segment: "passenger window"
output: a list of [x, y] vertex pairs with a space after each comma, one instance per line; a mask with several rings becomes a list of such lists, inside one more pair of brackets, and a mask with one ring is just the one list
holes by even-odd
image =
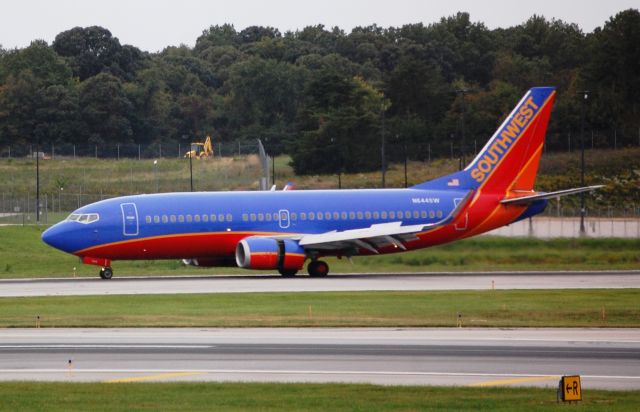
[[291, 220], [297, 220], [297, 213], [293, 212], [290, 214]]
[[154, 219], [153, 217], [154, 223], [159, 223], [160, 221], [160, 216], [156, 215], [154, 215]]
[[375, 220], [379, 220], [380, 215], [378, 211], [374, 211], [373, 214], [373, 219]]
[[250, 218], [251, 222], [255, 222], [257, 218], [256, 214], [255, 213], [251, 213], [250, 216]]
[[331, 220], [332, 216], [331, 217], [331, 212], [325, 212], [325, 220]]
[[351, 211], [350, 213], [349, 211], [349, 219], [351, 220], [355, 220], [355, 212]]
[[209, 218], [207, 214], [204, 214], [202, 217], [203, 222], [208, 222]]
[[272, 217], [271, 213], [266, 213], [265, 216], [266, 221], [270, 222], [271, 220], [272, 222]]
[[175, 215], [171, 215], [170, 218], [171, 223], [175, 223], [176, 221], [177, 220]]
[[386, 211], [382, 211], [381, 214], [381, 218], [383, 219], [387, 219], [387, 213]]
[[191, 223], [193, 219], [192, 216], [193, 215], [187, 214], [186, 217], [186, 221], [189, 223]]
[[421, 218], [427, 218], [427, 212], [424, 210], [423, 210], [420, 212]]
[[395, 213], [394, 211], [390, 211], [389, 214], [389, 218], [391, 219], [395, 219]]
[[258, 213], [258, 221], [262, 222], [263, 220], [264, 222], [264, 214], [262, 213]]
[[434, 218], [435, 216], [435, 212], [432, 210], [429, 211], [429, 216], [430, 218]]
[[337, 212], [333, 212], [333, 219], [335, 220], [339, 220], [340, 218], [340, 214]]
[[279, 221], [279, 214], [278, 212], [274, 212], [273, 215], [273, 220], [275, 221]]
[[194, 217], [194, 221], [196, 222], [200, 222], [200, 215], [195, 215]]
[[347, 212], [343, 212], [345, 211], [341, 212], [341, 219], [343, 220], [347, 220]]
[[317, 215], [317, 220], [323, 220], [323, 214], [322, 212], [318, 212]]
[[[248, 214], [244, 213], [243, 215], [242, 213], [242, 219], [245, 223], [246, 222], [250, 219], [249, 218]], [[217, 220], [215, 219], [215, 215], [212, 215], [212, 221], [213, 221]]]
[[419, 211], [413, 211], [413, 218], [417, 218], [415, 219], [419, 218]]
[[146, 223], [151, 223], [152, 221], [152, 220], [151, 216], [147, 215], [145, 218]]
[[370, 220], [372, 215], [371, 216], [371, 212], [370, 211], [366, 211], [365, 214], [365, 218], [368, 220]]
[[307, 216], [305, 212], [301, 212], [300, 215], [300, 219], [302, 220], [306, 220]]
[[183, 223], [185, 219], [184, 220], [184, 215], [178, 215], [178, 221], [181, 223]]
[[228, 213], [227, 215], [226, 213], [226, 221], [228, 222], [232, 222], [233, 219], [232, 214]]
[[360, 211], [357, 212], [357, 217], [358, 219], [362, 219], [363, 217], [363, 213]]
[[309, 220], [315, 220], [315, 216], [314, 212], [309, 212]]
[[443, 216], [443, 212], [440, 210], [437, 211], [437, 216], [438, 218], [442, 218]]
[[162, 222], [164, 223], [168, 223], [168, 217], [167, 215], [163, 215], [162, 218]]

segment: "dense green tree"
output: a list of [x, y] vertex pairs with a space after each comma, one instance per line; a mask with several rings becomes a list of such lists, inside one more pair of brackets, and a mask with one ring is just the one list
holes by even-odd
[[129, 80], [133, 78], [135, 71], [143, 66], [144, 55], [137, 48], [130, 46], [121, 46], [118, 39], [112, 36], [109, 30], [96, 26], [85, 28], [77, 27], [63, 32], [57, 35], [52, 46], [59, 55], [66, 58], [73, 70], [75, 76], [79, 77], [83, 81], [103, 71], [107, 71], [116, 76]]
[[448, 155], [452, 141], [458, 146], [463, 102], [456, 89], [469, 88], [464, 100], [466, 147], [481, 146], [526, 89], [539, 85], [556, 85], [558, 92], [547, 141], [549, 148], [566, 148], [566, 136], [579, 131], [582, 100], [579, 90], [590, 90], [587, 126], [618, 137], [618, 143], [637, 143], [640, 112], [640, 12], [634, 9], [619, 12], [592, 33], [584, 34], [577, 25], [536, 15], [516, 27], [490, 30], [463, 11], [427, 25], [421, 23], [385, 28], [375, 25], [354, 28], [350, 32], [318, 25], [284, 33], [272, 27], [251, 26], [238, 31], [229, 24], [208, 27], [197, 39], [195, 46], [170, 46], [152, 55], [123, 44], [103, 27], [77, 27], [60, 33], [50, 48], [45, 41], [35, 41], [26, 49], [0, 50], [0, 145], [24, 145], [34, 141], [45, 143], [117, 143], [186, 142], [215, 132], [217, 141], [264, 139], [269, 151], [290, 150], [296, 172], [311, 173], [378, 168], [383, 117], [390, 159], [400, 159], [406, 152], [410, 158], [426, 158], [426, 147], [430, 147], [433, 155]]
[[89, 142], [94, 144], [115, 143], [128, 143], [132, 142], [133, 134], [130, 119], [132, 112], [132, 105], [127, 97], [121, 81], [116, 77], [108, 73], [100, 73], [82, 83], [79, 97], [82, 119], [86, 124]]

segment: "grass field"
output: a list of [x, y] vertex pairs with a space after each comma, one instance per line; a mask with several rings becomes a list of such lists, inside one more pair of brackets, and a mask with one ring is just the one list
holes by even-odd
[[[469, 239], [446, 245], [400, 254], [353, 258], [353, 264], [346, 260], [327, 259], [333, 273], [356, 272], [387, 272], [505, 270], [551, 270], [640, 269], [640, 239], [568, 239], [542, 240], [526, 238], [485, 237]], [[77, 258], [54, 249], [43, 243], [40, 238], [45, 226], [0, 226], [0, 279], [30, 277], [69, 277], [78, 276], [97, 277], [98, 267], [81, 264]], [[162, 261], [114, 262], [115, 276], [221, 274], [252, 273], [243, 269], [229, 268], [204, 268], [186, 267], [178, 260]]]
[[352, 384], [283, 384], [251, 383], [147, 383], [125, 384], [81, 383], [4, 382], [0, 384], [0, 411], [71, 411], [75, 410], [92, 411], [175, 411], [256, 411], [405, 411], [479, 411], [542, 411], [574, 409], [588, 411], [637, 411], [640, 406], [640, 391], [620, 391], [584, 390], [583, 401], [578, 405], [557, 405], [555, 389], [519, 388], [488, 388], [408, 386], [383, 386]]
[[148, 295], [87, 296], [0, 298], [0, 327], [35, 327], [35, 316], [40, 316], [42, 327], [455, 327], [458, 313], [462, 314], [463, 326], [474, 327], [640, 327], [640, 289], [617, 290], [545, 290], [394, 292], [336, 292]]
[[[100, 195], [108, 197], [127, 194], [189, 190], [189, 163], [186, 159], [168, 158], [159, 159], [156, 166], [153, 159], [127, 159], [57, 158], [41, 162], [41, 191], [48, 196], [50, 209], [70, 211], [78, 207], [78, 200], [82, 203], [98, 200]], [[640, 207], [640, 148], [629, 148], [621, 150], [587, 150], [586, 155], [586, 184], [607, 184], [597, 195], [587, 197], [590, 209]], [[235, 158], [218, 158], [193, 162], [194, 190], [256, 190], [261, 172], [257, 156], [251, 155]], [[542, 157], [537, 185], [539, 190], [553, 190], [579, 186], [580, 180], [580, 152], [560, 153], [545, 153]], [[4, 158], [0, 160], [0, 193], [7, 197], [33, 195], [35, 191], [35, 161], [30, 159]], [[299, 189], [338, 188], [338, 180], [336, 175], [296, 176], [289, 164], [290, 159], [284, 155], [275, 160], [276, 182], [280, 188], [290, 181], [295, 182]], [[408, 167], [408, 184], [413, 185], [458, 170], [458, 159], [446, 158], [426, 162], [410, 161]], [[342, 176], [342, 188], [380, 188], [381, 176], [379, 171], [349, 174]], [[386, 187], [404, 187], [404, 167], [400, 164], [391, 164], [386, 175]], [[577, 206], [578, 197], [564, 199], [563, 204]], [[79, 193], [84, 194], [84, 198], [76, 199]], [[62, 206], [57, 202], [62, 198]]]

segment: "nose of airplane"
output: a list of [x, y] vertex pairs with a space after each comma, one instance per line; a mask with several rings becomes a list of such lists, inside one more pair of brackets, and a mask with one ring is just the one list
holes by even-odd
[[49, 228], [42, 233], [41, 239], [47, 244], [53, 247], [63, 251], [68, 252], [65, 247], [65, 237], [64, 221]]

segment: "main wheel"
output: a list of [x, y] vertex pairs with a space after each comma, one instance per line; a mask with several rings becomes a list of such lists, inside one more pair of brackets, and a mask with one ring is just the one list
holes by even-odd
[[329, 272], [329, 267], [326, 262], [317, 260], [318, 261], [313, 261], [309, 263], [308, 268], [308, 272], [311, 277], [322, 277], [326, 276]]
[[282, 269], [278, 269], [279, 273], [284, 277], [293, 277], [297, 274], [298, 270], [294, 269], [284, 269], [280, 268]]
[[113, 274], [113, 272], [112, 268], [108, 267], [107, 267], [100, 269], [100, 277], [103, 279], [107, 280], [112, 278]]

